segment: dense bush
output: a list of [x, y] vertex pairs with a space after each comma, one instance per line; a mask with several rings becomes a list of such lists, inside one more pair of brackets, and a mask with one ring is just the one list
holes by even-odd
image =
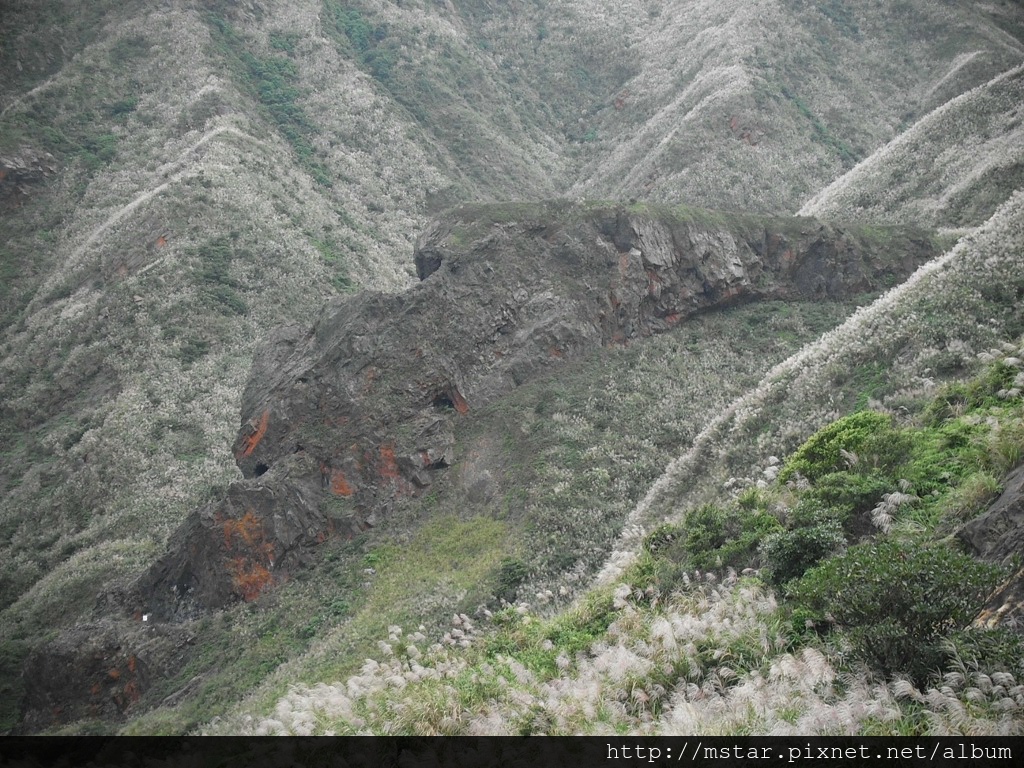
[[737, 507], [719, 507], [715, 505], [705, 505], [688, 513], [685, 523], [685, 531], [680, 543], [687, 562], [694, 568], [707, 569], [730, 567], [738, 569], [755, 566], [758, 560], [758, 546], [767, 535], [782, 528], [775, 516]]
[[831, 509], [836, 517], [841, 519], [844, 524], [857, 514], [868, 512], [874, 506], [884, 493], [892, 489], [892, 480], [879, 473], [862, 474], [845, 470], [828, 474], [819, 480], [806, 494], [806, 498], [817, 501]]
[[853, 453], [860, 452], [869, 441], [877, 448], [880, 444], [876, 433], [888, 433], [892, 431], [891, 418], [885, 415], [871, 411], [860, 411], [838, 420], [817, 432], [802, 445], [785, 463], [779, 478], [784, 483], [798, 474], [813, 481], [839, 468], [843, 459], [842, 451]]
[[762, 573], [773, 586], [781, 586], [801, 576], [811, 567], [843, 547], [846, 541], [840, 525], [834, 521], [825, 521], [816, 524], [789, 530], [780, 530], [765, 537], [760, 546], [760, 551], [765, 569]]
[[890, 539], [855, 546], [808, 571], [789, 591], [797, 607], [808, 610], [819, 621], [845, 631], [859, 656], [883, 674], [908, 673], [920, 681], [943, 664], [943, 639], [969, 626], [998, 580], [1001, 570], [940, 545], [928, 546], [914, 542]]

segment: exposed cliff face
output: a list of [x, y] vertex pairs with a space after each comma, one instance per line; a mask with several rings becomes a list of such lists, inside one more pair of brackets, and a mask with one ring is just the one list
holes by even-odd
[[170, 551], [138, 582], [137, 607], [162, 619], [188, 618], [239, 599], [250, 600], [303, 565], [306, 550], [332, 535], [348, 536], [384, 522], [398, 497], [419, 494], [454, 461], [452, 423], [559, 363], [599, 347], [625, 343], [666, 330], [700, 312], [764, 298], [833, 298], [874, 290], [894, 282], [936, 253], [927, 232], [908, 229], [873, 231], [837, 228], [812, 219], [721, 217], [709, 212], [554, 204], [466, 207], [433, 224], [418, 241], [414, 259], [422, 282], [402, 295], [366, 293], [329, 302], [310, 331], [288, 328], [279, 331], [258, 357], [241, 404], [243, 423], [233, 450], [246, 480], [234, 484], [223, 499], [192, 514], [174, 537]]
[[195, 634], [186, 627], [140, 621], [129, 623], [106, 620], [78, 625], [51, 642], [37, 648], [27, 658], [24, 670], [26, 686], [20, 730], [29, 733], [83, 718], [96, 717], [112, 720], [120, 718], [153, 683], [172, 674], [182, 667], [191, 653]]
[[42, 182], [57, 171], [57, 161], [50, 153], [23, 146], [17, 152], [0, 155], [0, 201], [6, 201], [9, 197], [29, 194], [32, 187]]
[[[958, 534], [958, 538], [974, 554], [984, 559], [1006, 564], [1024, 552], [1024, 466], [1019, 466], [1003, 480], [1003, 492], [985, 513], [966, 524]], [[1024, 569], [1018, 569], [989, 599], [983, 612], [978, 622], [990, 626], [1001, 625], [1024, 632]]]

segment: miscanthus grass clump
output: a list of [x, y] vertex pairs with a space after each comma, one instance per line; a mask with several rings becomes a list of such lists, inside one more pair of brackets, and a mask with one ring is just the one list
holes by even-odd
[[[862, 670], [841, 670], [834, 648], [799, 644], [774, 595], [756, 578], [695, 572], [682, 574], [676, 590], [666, 596], [646, 585], [642, 572], [634, 570], [635, 584], [623, 581], [580, 604], [566, 617], [543, 620], [522, 606], [495, 615], [480, 629], [465, 616], [454, 616], [452, 630], [439, 643], [393, 626], [376, 659], [368, 659], [357, 674], [336, 683], [293, 687], [265, 717], [235, 717], [210, 724], [208, 733], [285, 734], [379, 734], [514, 735], [520, 734], [771, 735], [899, 734], [1020, 734], [1024, 688], [1010, 672], [985, 673], [960, 658], [937, 684], [919, 687], [905, 679], [879, 680]], [[608, 628], [591, 636], [595, 622]]]

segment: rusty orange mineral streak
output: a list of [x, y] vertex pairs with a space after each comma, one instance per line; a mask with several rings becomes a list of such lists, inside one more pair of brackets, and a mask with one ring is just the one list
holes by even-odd
[[393, 445], [386, 444], [379, 447], [381, 461], [379, 469], [379, 473], [382, 478], [389, 479], [396, 479], [400, 477], [400, 473], [397, 464]]
[[269, 424], [270, 413], [268, 409], [263, 412], [258, 423], [255, 427], [253, 432], [243, 440], [242, 444], [237, 454], [239, 458], [250, 456], [261, 441], [265, 435]]
[[264, 533], [262, 523], [250, 508], [240, 519], [226, 519], [223, 525], [225, 548], [230, 549], [234, 546], [236, 536], [243, 543], [250, 548], [264, 545]]
[[341, 470], [337, 469], [332, 469], [331, 474], [330, 486], [332, 493], [346, 497], [352, 496], [354, 491]]
[[273, 544], [267, 540], [262, 523], [252, 510], [247, 510], [241, 518], [227, 520], [223, 523], [224, 543], [227, 550], [237, 552], [244, 547], [246, 551], [241, 552], [230, 560], [228, 568], [232, 575], [232, 582], [236, 591], [247, 602], [255, 599], [272, 580], [272, 574], [263, 563], [272, 564], [273, 552]]
[[464, 414], [468, 413], [469, 409], [468, 403], [458, 390], [459, 389], [452, 389], [451, 399], [455, 410], [460, 414]]
[[248, 563], [244, 557], [237, 557], [231, 561], [230, 568], [233, 574], [232, 583], [238, 594], [247, 602], [254, 601], [271, 581], [272, 577], [268, 569], [257, 563]]

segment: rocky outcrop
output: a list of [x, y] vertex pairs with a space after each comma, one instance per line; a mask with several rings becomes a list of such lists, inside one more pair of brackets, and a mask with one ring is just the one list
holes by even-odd
[[0, 200], [13, 195], [29, 195], [33, 186], [40, 183], [57, 171], [57, 162], [51, 153], [27, 147], [22, 147], [17, 151], [0, 156]]
[[170, 550], [136, 585], [131, 606], [167, 620], [188, 618], [236, 600], [250, 600], [303, 565], [312, 547], [332, 535], [349, 536], [386, 520], [398, 497], [419, 494], [453, 462], [453, 423], [558, 364], [606, 345], [625, 344], [669, 329], [694, 314], [757, 299], [835, 298], [876, 290], [893, 283], [936, 253], [928, 233], [907, 229], [846, 229], [807, 219], [731, 216], [679, 209], [585, 205], [557, 203], [466, 206], [433, 223], [419, 239], [414, 256], [421, 283], [400, 295], [367, 292], [329, 302], [312, 329], [284, 328], [271, 339], [256, 360], [242, 403], [242, 424], [233, 451], [246, 480], [234, 484], [223, 499], [191, 514], [171, 543]]
[[133, 612], [151, 614], [156, 619], [182, 621], [198, 618], [204, 608], [223, 606], [238, 599], [253, 600], [270, 583], [281, 580], [306, 564], [308, 559], [304, 546], [321, 542], [329, 535], [355, 532], [345, 521], [327, 516], [321, 507], [319, 482], [312, 484], [309, 479], [316, 477], [316, 468], [297, 462], [290, 467], [294, 476], [269, 478], [274, 481], [232, 485], [222, 499], [193, 513], [172, 537], [168, 554], [157, 561], [140, 580], [129, 598], [128, 606]]
[[[1024, 465], [1018, 467], [1004, 479], [1002, 493], [985, 513], [967, 523], [958, 534], [958, 538], [974, 554], [986, 560], [1007, 564], [1024, 552]], [[989, 599], [978, 623], [988, 626], [1005, 626], [1024, 633], [1024, 570], [1018, 569]]]
[[104, 621], [76, 626], [32, 651], [24, 666], [25, 693], [21, 730], [30, 733], [72, 721], [86, 718], [119, 719], [138, 703], [153, 682], [174, 675], [184, 664], [192, 651], [193, 635], [184, 627], [147, 621], [140, 614], [130, 622]]

